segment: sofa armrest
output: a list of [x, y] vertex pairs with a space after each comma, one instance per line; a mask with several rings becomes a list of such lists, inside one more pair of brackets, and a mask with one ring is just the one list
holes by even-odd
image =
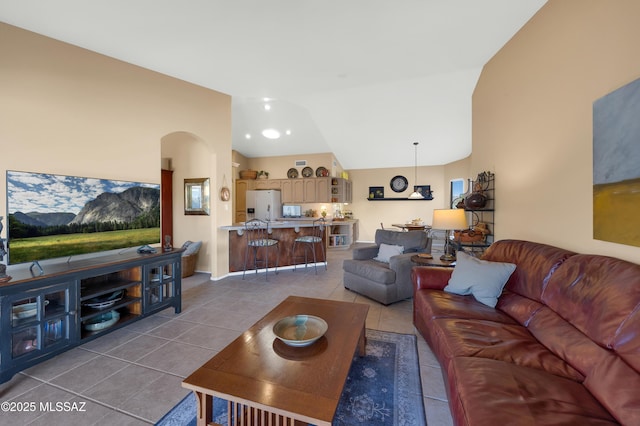
[[357, 247], [352, 250], [352, 259], [357, 260], [365, 260], [372, 259], [377, 256], [379, 249], [378, 245], [369, 245]]
[[426, 266], [414, 266], [411, 270], [411, 277], [416, 291], [422, 289], [432, 289], [443, 290], [446, 285], [447, 285], [453, 271], [453, 268], [434, 267]]
[[411, 272], [413, 264], [411, 257], [416, 253], [406, 253], [390, 257], [389, 264], [389, 268], [396, 272], [396, 284], [403, 287], [407, 288], [411, 288]]

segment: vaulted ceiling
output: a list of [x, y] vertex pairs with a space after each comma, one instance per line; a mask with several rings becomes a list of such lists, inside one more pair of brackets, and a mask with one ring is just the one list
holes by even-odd
[[[418, 165], [440, 165], [464, 158], [471, 153], [471, 96], [483, 66], [546, 2], [542, 0], [103, 0], [19, 0], [0, 0], [0, 21], [231, 95], [233, 120], [233, 148], [247, 157], [254, 157], [333, 152], [345, 169], [414, 166], [414, 141], [419, 142]], [[280, 131], [279, 139], [267, 139], [261, 134], [264, 129]]]

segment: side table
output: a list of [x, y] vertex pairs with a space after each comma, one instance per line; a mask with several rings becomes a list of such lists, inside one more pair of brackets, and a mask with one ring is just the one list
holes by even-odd
[[455, 260], [451, 262], [441, 260], [439, 255], [434, 255], [430, 258], [422, 256], [419, 253], [415, 255], [411, 256], [411, 261], [417, 265], [422, 266], [443, 267], [447, 267], [454, 268], [456, 263]]

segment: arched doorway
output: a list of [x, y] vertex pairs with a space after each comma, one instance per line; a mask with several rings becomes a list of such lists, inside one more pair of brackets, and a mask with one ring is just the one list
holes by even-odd
[[[163, 237], [170, 228], [173, 247], [180, 247], [185, 241], [202, 241], [202, 246], [195, 270], [211, 272], [210, 246], [215, 246], [213, 228], [213, 219], [209, 216], [190, 216], [184, 214], [184, 179], [203, 178], [210, 178], [213, 182], [215, 166], [211, 161], [212, 155], [211, 151], [203, 139], [190, 132], [179, 131], [168, 134], [161, 138], [161, 153], [163, 172], [163, 184], [168, 193], [163, 192], [163, 206], [166, 210], [162, 212], [163, 228]], [[167, 201], [171, 196], [171, 203]]]

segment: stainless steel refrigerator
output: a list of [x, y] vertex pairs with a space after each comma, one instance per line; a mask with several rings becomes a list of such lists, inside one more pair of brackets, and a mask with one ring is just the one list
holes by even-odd
[[281, 190], [248, 190], [246, 194], [247, 220], [256, 219], [271, 221], [277, 220], [281, 215]]

